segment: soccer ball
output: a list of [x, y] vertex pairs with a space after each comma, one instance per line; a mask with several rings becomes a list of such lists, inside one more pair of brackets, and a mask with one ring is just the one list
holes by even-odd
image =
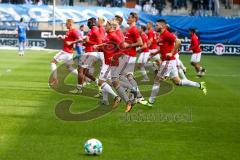
[[99, 140], [95, 139], [91, 139], [87, 141], [84, 146], [85, 153], [89, 155], [99, 155], [101, 154], [103, 149], [102, 144]]

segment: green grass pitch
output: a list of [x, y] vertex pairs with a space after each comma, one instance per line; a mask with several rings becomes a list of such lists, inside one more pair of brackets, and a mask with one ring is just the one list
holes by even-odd
[[[58, 119], [54, 113], [55, 106], [61, 99], [73, 99], [74, 103], [70, 110], [73, 112], [83, 112], [90, 109], [98, 103], [98, 100], [91, 97], [66, 95], [58, 93], [48, 87], [48, 78], [50, 74], [50, 61], [56, 52], [38, 51], [26, 51], [25, 57], [19, 57], [15, 51], [0, 50], [0, 160], [87, 160], [91, 159], [112, 160], [127, 160], [131, 159], [144, 160], [240, 160], [240, 154], [240, 57], [234, 56], [203, 56], [203, 64], [207, 70], [207, 75], [201, 79], [196, 78], [193, 68], [189, 64], [190, 55], [182, 55], [181, 58], [188, 69], [187, 76], [191, 79], [197, 81], [205, 80], [208, 88], [208, 95], [204, 96], [200, 90], [194, 88], [184, 87], [174, 87], [173, 91], [165, 95], [158, 97], [153, 108], [148, 108], [143, 106], [137, 105], [129, 115], [134, 115], [131, 120], [126, 118], [124, 112], [125, 108], [123, 104], [116, 110], [100, 118], [85, 122], [69, 122]], [[95, 157], [84, 155], [83, 146], [86, 140], [91, 138], [98, 138], [103, 144], [103, 154]], [[161, 121], [154, 119], [147, 121], [136, 120], [138, 113], [155, 116], [164, 115], [188, 115], [187, 121], [175, 121], [170, 118]], [[76, 82], [73, 75], [68, 78], [72, 83]]]

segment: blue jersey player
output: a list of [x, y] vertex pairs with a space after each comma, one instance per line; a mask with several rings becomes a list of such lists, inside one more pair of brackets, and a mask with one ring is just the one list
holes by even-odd
[[26, 44], [27, 37], [26, 36], [26, 30], [28, 30], [28, 26], [26, 22], [25, 24], [23, 17], [22, 19], [21, 17], [20, 22], [17, 26], [16, 30], [18, 31], [18, 35], [19, 47], [19, 55], [22, 56], [24, 55], [24, 52]]

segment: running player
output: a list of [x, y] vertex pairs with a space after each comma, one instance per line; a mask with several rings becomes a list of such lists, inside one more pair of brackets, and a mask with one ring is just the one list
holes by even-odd
[[97, 82], [95, 77], [90, 74], [89, 75], [89, 70], [93, 63], [100, 59], [103, 63], [104, 61], [104, 56], [102, 52], [100, 53], [94, 49], [93, 45], [98, 45], [102, 43], [102, 39], [99, 32], [99, 28], [97, 27], [97, 23], [96, 18], [93, 17], [89, 19], [88, 20], [87, 26], [88, 26], [90, 30], [86, 37], [85, 42], [84, 40], [85, 52], [81, 57], [79, 63], [78, 74], [79, 72], [78, 79], [78, 83], [77, 85], [78, 93], [82, 93], [83, 84], [85, 79], [85, 76], [92, 80], [93, 81]]
[[122, 43], [123, 42], [121, 37], [117, 35], [116, 29], [118, 26], [118, 22], [115, 20], [108, 20], [106, 26], [107, 35], [105, 38], [104, 43], [99, 45], [95, 45], [94, 47], [101, 47], [104, 52], [104, 56], [105, 62], [101, 70], [99, 78], [99, 83], [104, 94], [104, 92], [106, 92], [114, 96], [114, 100], [113, 107], [114, 109], [118, 105], [121, 99], [120, 97], [115, 94], [111, 87], [108, 83], [106, 83], [109, 72], [111, 77], [112, 83], [119, 95], [121, 95], [127, 104], [127, 106], [125, 112], [130, 112], [132, 108], [132, 104], [125, 92], [125, 89], [120, 85], [119, 84], [119, 74], [120, 70], [119, 65], [119, 56], [121, 55], [120, 50]]
[[145, 65], [149, 62], [147, 61], [148, 59], [150, 54], [148, 46], [148, 37], [145, 32], [146, 32], [146, 26], [142, 25], [141, 24], [139, 31], [140, 34], [143, 42], [143, 46], [141, 46], [140, 56], [138, 58], [138, 65], [143, 76], [144, 77], [142, 81], [149, 81], [149, 79], [147, 75], [147, 73], [144, 66]]
[[149, 103], [153, 104], [156, 96], [157, 96], [159, 91], [160, 85], [160, 80], [164, 80], [168, 77], [170, 77], [175, 84], [181, 86], [189, 86], [198, 88], [202, 90], [205, 95], [206, 95], [207, 91], [206, 87], [205, 82], [201, 82], [199, 83], [184, 79], [181, 80], [178, 75], [178, 71], [177, 68], [175, 55], [180, 47], [181, 43], [182, 42], [178, 39], [176, 37], [173, 33], [170, 33], [167, 29], [167, 24], [165, 20], [161, 19], [156, 21], [156, 30], [161, 33], [158, 38], [158, 43], [161, 49], [156, 52], [151, 54], [150, 57], [151, 57], [159, 53], [161, 54], [162, 63], [161, 64], [160, 68], [156, 77], [155, 78], [153, 86], [151, 95], [149, 99]]
[[124, 46], [125, 50], [124, 49], [125, 57], [125, 62], [121, 72], [121, 77], [123, 81], [127, 83], [127, 81], [130, 83], [137, 93], [137, 97], [136, 102], [137, 102], [144, 105], [148, 105], [150, 104], [146, 101], [144, 99], [138, 87], [137, 83], [134, 78], [133, 74], [135, 66], [136, 60], [136, 56], [137, 52], [136, 51], [136, 47], [144, 45], [141, 38], [137, 27], [136, 26], [136, 22], [138, 21], [138, 17], [137, 13], [131, 12], [128, 17], [127, 22], [129, 26], [129, 29], [126, 31], [125, 40]]
[[190, 47], [188, 50], [193, 52], [193, 53], [191, 57], [191, 64], [195, 69], [197, 73], [197, 76], [202, 77], [204, 74], [205, 76], [205, 71], [206, 71], [205, 69], [201, 67], [200, 63], [201, 59], [201, 55], [200, 42], [198, 36], [196, 34], [196, 30], [194, 29], [189, 29], [189, 33], [191, 38]]
[[64, 61], [67, 65], [68, 69], [76, 75], [78, 75], [78, 74], [77, 70], [72, 67], [73, 61], [73, 43], [75, 43], [80, 40], [81, 40], [77, 31], [74, 27], [74, 23], [73, 19], [68, 19], [66, 22], [66, 27], [68, 30], [65, 36], [59, 36], [59, 40], [60, 39], [64, 41], [63, 49], [55, 55], [51, 62], [51, 69], [53, 76], [51, 80], [50, 78], [50, 85], [56, 85], [58, 84], [57, 73], [57, 63]]
[[25, 23], [23, 17], [22, 19], [21, 17], [20, 22], [17, 26], [16, 31], [17, 29], [18, 35], [17, 34], [18, 38], [19, 44], [18, 50], [19, 48], [19, 56], [23, 56], [24, 54], [26, 43], [27, 39], [26, 34], [26, 30], [29, 30], [27, 23]]
[[[156, 52], [157, 50], [157, 36], [158, 36], [156, 31], [154, 30], [153, 29], [153, 24], [152, 22], [148, 22], [147, 25], [148, 35], [147, 33], [148, 37], [149, 42], [148, 40], [148, 42], [149, 52], [152, 53]], [[152, 67], [155, 72], [156, 75], [157, 73], [157, 71], [160, 65], [161, 61], [159, 54], [158, 54], [154, 56], [153, 55], [153, 60], [155, 60], [158, 66], [156, 66], [156, 64], [151, 62], [150, 65], [151, 63], [150, 67]]]

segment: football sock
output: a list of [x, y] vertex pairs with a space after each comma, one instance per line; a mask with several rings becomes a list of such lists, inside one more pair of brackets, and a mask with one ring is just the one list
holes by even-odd
[[187, 79], [184, 73], [182, 68], [180, 66], [178, 69], [178, 72], [181, 78], [183, 79]]
[[53, 78], [57, 79], [57, 67], [55, 63], [51, 63], [51, 69], [53, 76]]
[[152, 104], [154, 100], [157, 95], [158, 95], [160, 87], [160, 84], [154, 83], [152, 89], [151, 95], [149, 99], [151, 99], [150, 101]]
[[78, 76], [78, 72], [76, 68], [75, 70], [72, 66], [70, 68], [69, 66], [69, 71], [71, 71], [74, 75]]
[[191, 81], [186, 79], [182, 79], [184, 80], [181, 80], [180, 85], [184, 86], [197, 87], [199, 88], [200, 86], [200, 84], [196, 82]]
[[118, 96], [117, 95], [112, 89], [110, 85], [108, 83], [104, 82], [101, 86], [102, 91], [106, 92], [110, 94], [114, 97]]
[[142, 97], [142, 96], [138, 87], [137, 83], [134, 78], [132, 74], [129, 74], [128, 77], [128, 79], [130, 83], [133, 87], [133, 89], [137, 91], [137, 97]]
[[129, 102], [129, 98], [125, 91], [125, 90], [122, 86], [118, 85], [120, 86], [116, 88], [116, 90], [120, 96], [124, 99], [125, 102]]
[[144, 79], [149, 79], [147, 75], [147, 73], [144, 66], [141, 66], [140, 69], [141, 74], [144, 76]]

